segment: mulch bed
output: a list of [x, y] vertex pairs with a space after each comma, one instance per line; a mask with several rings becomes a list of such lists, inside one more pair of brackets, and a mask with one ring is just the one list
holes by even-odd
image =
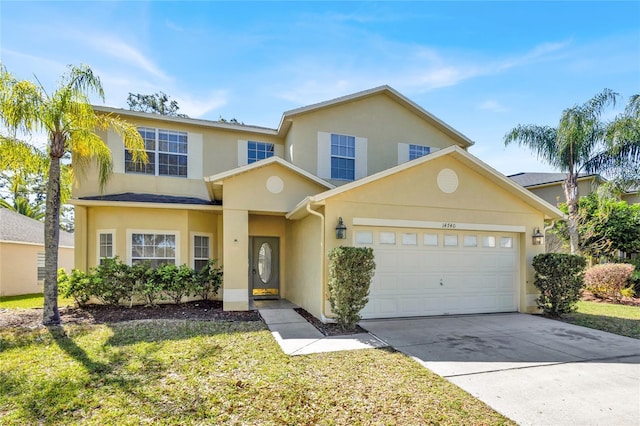
[[343, 330], [339, 324], [333, 323], [324, 323], [309, 313], [305, 310], [301, 308], [293, 309], [304, 318], [323, 334], [326, 336], [348, 335], [360, 333], [366, 333], [368, 331], [357, 325], [351, 330]]
[[[261, 321], [258, 311], [223, 311], [222, 301], [195, 301], [178, 305], [164, 304], [152, 307], [148, 306], [117, 306], [91, 305], [82, 308], [69, 306], [59, 308], [62, 324], [94, 324], [111, 323], [135, 320], [156, 319], [181, 319], [219, 321]], [[42, 326], [42, 308], [34, 309], [0, 309], [0, 327], [16, 327], [37, 328]]]
[[[586, 301], [601, 303], [605, 303], [616, 304], [616, 302], [612, 300], [598, 298], [588, 291], [583, 290], [581, 300]], [[627, 297], [623, 297], [619, 304], [640, 307], [640, 297], [633, 297], [635, 298]]]

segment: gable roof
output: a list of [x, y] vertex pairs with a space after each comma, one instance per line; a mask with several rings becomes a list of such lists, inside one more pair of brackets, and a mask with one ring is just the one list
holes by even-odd
[[292, 118], [296, 116], [335, 106], [344, 104], [366, 98], [383, 94], [389, 97], [399, 104], [411, 111], [444, 133], [456, 140], [463, 148], [467, 148], [474, 144], [472, 140], [430, 113], [420, 106], [388, 85], [381, 86], [310, 105], [294, 109], [284, 112], [278, 127], [278, 133], [282, 135], [287, 133], [291, 125]]
[[[567, 179], [567, 173], [557, 173], [535, 172], [522, 172], [517, 174], [506, 176], [510, 179], [526, 188], [531, 187], [557, 183], [561, 183]], [[593, 174], [582, 173], [577, 176], [579, 180], [590, 178], [600, 179], [599, 175]]]
[[295, 173], [328, 189], [336, 188], [335, 186], [328, 182], [312, 174], [301, 168], [296, 166], [277, 156], [273, 156], [266, 159], [260, 160], [244, 166], [239, 167], [213, 175], [204, 178], [204, 181], [210, 185], [207, 185], [212, 201], [221, 201], [221, 188], [223, 181], [232, 177], [274, 164], [278, 164], [283, 167]]
[[359, 187], [385, 178], [389, 176], [434, 160], [447, 155], [451, 156], [462, 163], [472, 168], [477, 172], [491, 180], [493, 183], [512, 194], [531, 206], [544, 213], [546, 218], [560, 218], [564, 216], [562, 212], [541, 198], [511, 180], [458, 146], [453, 145], [436, 152], [385, 170], [313, 196], [307, 197], [285, 216], [289, 219], [293, 219], [305, 216], [305, 211], [307, 204], [321, 204], [329, 198]]
[[[33, 244], [39, 244], [44, 245], [44, 223], [33, 219], [5, 208], [0, 208], [0, 242], [17, 242]], [[74, 235], [68, 232], [60, 230], [59, 247], [74, 247]]]

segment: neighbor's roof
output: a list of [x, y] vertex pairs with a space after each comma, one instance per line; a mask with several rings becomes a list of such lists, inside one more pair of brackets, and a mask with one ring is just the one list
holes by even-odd
[[285, 216], [289, 219], [295, 219], [305, 216], [306, 204], [321, 205], [326, 199], [370, 183], [380, 180], [397, 173], [423, 164], [444, 156], [450, 156], [472, 168], [480, 174], [491, 180], [494, 184], [511, 193], [533, 207], [544, 213], [547, 218], [553, 219], [564, 217], [563, 213], [554, 206], [534, 194], [530, 191], [515, 183], [488, 165], [458, 146], [453, 145], [436, 152], [385, 170], [316, 195], [307, 197], [302, 201], [290, 212]]
[[[44, 245], [44, 223], [30, 218], [5, 208], [0, 208], [0, 242], [15, 242]], [[74, 247], [74, 235], [68, 232], [60, 230], [59, 246], [64, 247]]]
[[422, 118], [441, 131], [459, 142], [462, 147], [467, 148], [474, 144], [472, 140], [427, 111], [417, 104], [388, 85], [381, 86], [310, 105], [294, 109], [284, 112], [278, 129], [280, 134], [287, 132], [292, 117], [310, 112], [335, 106], [374, 96], [381, 94], [385, 94], [406, 108], [415, 113]]
[[[544, 185], [563, 182], [567, 177], [567, 173], [556, 173], [534, 172], [521, 172], [507, 177], [524, 187], [528, 187]], [[577, 179], [583, 179], [593, 177], [599, 179], [598, 174], [592, 174], [580, 173]]]

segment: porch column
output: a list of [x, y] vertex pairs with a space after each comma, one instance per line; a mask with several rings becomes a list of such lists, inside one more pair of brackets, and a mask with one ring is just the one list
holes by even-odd
[[87, 210], [87, 207], [75, 205], [74, 208], [74, 268], [86, 272], [88, 271], [88, 260], [87, 256], [88, 248]]
[[223, 209], [223, 257], [224, 261], [223, 268], [223, 308], [225, 311], [232, 310], [249, 310], [248, 277], [248, 211], [244, 210], [239, 210]]

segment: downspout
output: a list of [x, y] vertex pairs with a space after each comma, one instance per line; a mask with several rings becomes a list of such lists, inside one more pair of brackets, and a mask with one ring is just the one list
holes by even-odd
[[330, 319], [324, 316], [325, 308], [325, 268], [325, 244], [326, 240], [325, 229], [325, 217], [320, 213], [316, 211], [311, 209], [311, 201], [306, 204], [306, 211], [311, 214], [320, 218], [321, 222], [321, 255], [320, 255], [322, 295], [321, 296], [321, 318], [320, 318], [323, 323], [327, 323]]

